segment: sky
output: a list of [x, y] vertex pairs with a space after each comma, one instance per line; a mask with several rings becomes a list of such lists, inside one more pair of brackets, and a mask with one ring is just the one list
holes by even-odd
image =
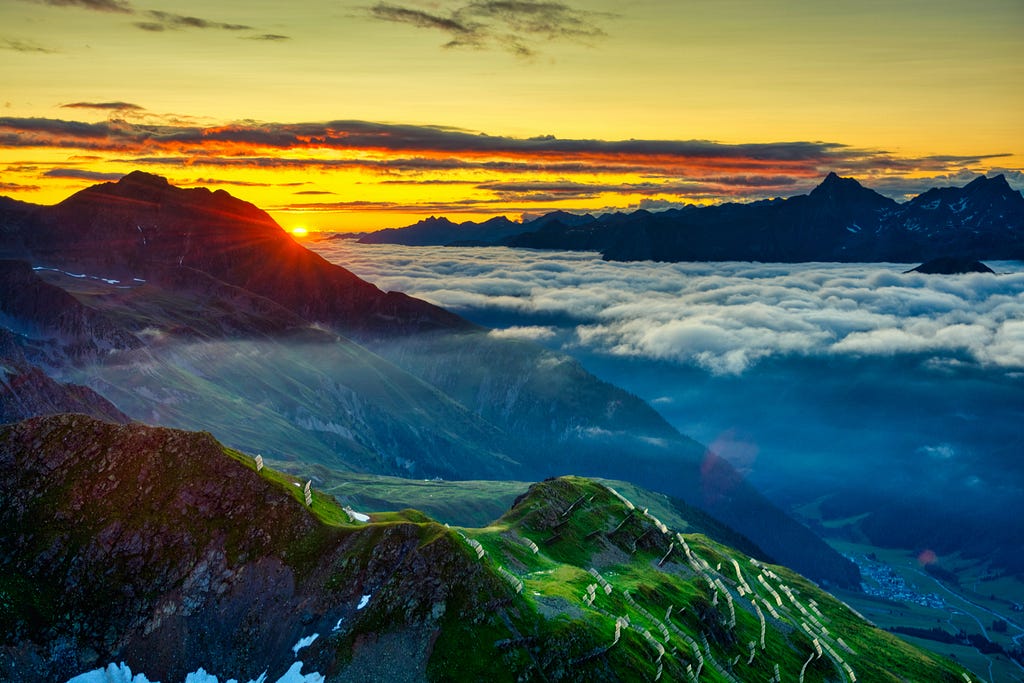
[[140, 169], [166, 176], [177, 185], [221, 187], [268, 210], [287, 229], [354, 231], [408, 224], [431, 214], [478, 220], [497, 214], [517, 218], [558, 209], [596, 212], [790, 196], [808, 191], [833, 169], [899, 200], [932, 186], [961, 185], [981, 173], [1004, 173], [1013, 187], [1024, 188], [1024, 5], [1018, 0], [825, 3], [799, 0], [641, 0], [629, 4], [600, 0], [435, 0], [266, 2], [123, 0], [4, 0], [0, 10], [0, 193], [25, 201], [54, 204], [78, 189]]

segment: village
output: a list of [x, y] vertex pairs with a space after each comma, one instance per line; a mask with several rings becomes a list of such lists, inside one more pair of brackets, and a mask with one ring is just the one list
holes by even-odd
[[920, 606], [935, 609], [946, 609], [947, 605], [943, 599], [936, 593], [920, 593], [886, 564], [875, 561], [864, 555], [847, 555], [848, 559], [857, 564], [863, 579], [861, 586], [865, 594], [895, 602], [916, 604]]

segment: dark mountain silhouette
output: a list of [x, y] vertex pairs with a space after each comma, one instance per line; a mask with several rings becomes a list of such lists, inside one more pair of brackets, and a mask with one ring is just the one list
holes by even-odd
[[2, 217], [7, 221], [0, 236], [0, 255], [31, 258], [34, 265], [83, 271], [111, 278], [139, 278], [147, 280], [188, 279], [180, 270], [197, 271], [282, 305], [307, 321], [327, 323], [355, 333], [396, 333], [433, 329], [471, 329], [472, 325], [447, 311], [397, 292], [384, 292], [299, 245], [263, 211], [220, 190], [174, 188], [162, 177], [136, 171], [115, 182], [87, 188], [53, 207], [5, 206]]
[[[107, 339], [99, 320], [146, 344], [143, 348], [110, 347], [111, 354], [74, 359], [56, 352], [61, 337], [40, 333], [19, 338], [24, 347], [45, 349], [65, 373], [111, 399], [132, 418], [178, 427], [208, 429], [233, 446], [251, 448], [292, 467], [315, 463], [329, 469], [466, 479], [504, 477], [526, 480], [567, 473], [628, 479], [686, 500], [747, 535], [770, 555], [819, 580], [857, 586], [857, 568], [767, 501], [729, 465], [679, 433], [642, 400], [589, 374], [572, 359], [520, 341], [497, 339], [447, 311], [399, 293], [386, 293], [295, 243], [266, 213], [221, 191], [176, 188], [157, 176], [133, 172], [118, 182], [94, 186], [53, 207], [0, 203], [0, 252], [32, 262], [11, 267], [12, 277], [0, 300], [18, 303], [17, 326], [40, 330], [66, 318], [65, 309], [88, 322], [67, 327], [82, 339]], [[354, 335], [364, 348], [338, 335]]]
[[499, 240], [522, 231], [521, 225], [499, 216], [478, 224], [470, 221], [459, 224], [454, 223], [446, 218], [437, 218], [432, 216], [417, 223], [403, 228], [385, 229], [371, 233], [359, 239], [359, 243], [374, 244], [403, 244], [413, 246], [422, 246], [483, 243]]
[[[494, 234], [484, 242], [526, 248], [598, 251], [608, 260], [701, 261], [744, 260], [772, 262], [830, 261], [849, 262], [920, 262], [951, 253], [973, 259], [1024, 259], [1024, 197], [1008, 185], [1004, 176], [980, 177], [963, 187], [932, 189], [901, 205], [859, 184], [856, 180], [831, 173], [808, 195], [744, 204], [729, 203], [704, 207], [691, 206], [659, 212], [612, 213], [596, 217], [555, 212], [523, 225], [518, 235]], [[388, 241], [412, 245], [412, 233], [408, 227], [389, 232]], [[479, 231], [480, 226], [461, 225], [459, 229]], [[361, 241], [372, 241], [376, 232]]]
[[995, 273], [992, 269], [979, 261], [958, 257], [938, 257], [905, 272], [915, 272], [927, 274], [946, 274], [985, 273]]

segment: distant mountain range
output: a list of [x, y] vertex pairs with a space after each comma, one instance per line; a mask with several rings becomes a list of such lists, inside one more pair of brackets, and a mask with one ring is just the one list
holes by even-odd
[[432, 218], [404, 228], [382, 230], [359, 238], [361, 243], [389, 243], [411, 245], [501, 245], [526, 248], [599, 251], [606, 260], [807, 262], [812, 261], [859, 262], [919, 262], [947, 256], [969, 259], [1024, 259], [1024, 196], [1010, 187], [1003, 176], [979, 177], [964, 187], [934, 188], [902, 204], [862, 186], [858, 181], [831, 173], [810, 194], [743, 204], [732, 203], [710, 206], [690, 206], [658, 212], [640, 211], [593, 216], [555, 212], [519, 225], [503, 219], [455, 224], [443, 218]]
[[325, 487], [341, 486], [347, 471], [421, 478], [534, 480], [569, 473], [629, 480], [684, 500], [749, 538], [764, 553], [820, 581], [855, 588], [859, 579], [856, 567], [765, 499], [726, 461], [674, 430], [656, 411], [633, 395], [595, 378], [571, 358], [523, 341], [501, 339], [441, 308], [396, 292], [385, 292], [300, 246], [264, 212], [221, 191], [175, 188], [162, 178], [135, 171], [118, 181], [88, 188], [52, 207], [0, 200], [0, 282], [0, 326], [6, 329], [4, 376], [23, 378], [4, 386], [5, 420], [79, 409], [103, 419], [131, 419], [176, 428], [209, 431], [233, 447], [261, 453], [284, 470], [314, 474]]

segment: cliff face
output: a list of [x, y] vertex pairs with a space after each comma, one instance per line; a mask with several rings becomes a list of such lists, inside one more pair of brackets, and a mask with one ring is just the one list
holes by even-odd
[[180, 680], [200, 666], [215, 674], [256, 678], [265, 671], [281, 676], [294, 660], [293, 644], [315, 632], [323, 637], [301, 653], [308, 666], [327, 673], [343, 666], [336, 648], [345, 641], [346, 658], [358, 663], [373, 652], [380, 625], [416, 647], [424, 667], [429, 639], [455, 590], [466, 609], [473, 610], [504, 589], [470, 562], [443, 527], [419, 517], [415, 523], [393, 514], [392, 523], [358, 528], [328, 525], [305, 509], [290, 481], [270, 479], [229, 455], [209, 434], [103, 423], [85, 417], [65, 415], [31, 420], [0, 428], [0, 540], [4, 548], [0, 569], [0, 681], [59, 681], [112, 661], [127, 661], [154, 680]]
[[80, 385], [59, 382], [48, 375], [39, 367], [29, 362], [22, 347], [23, 341], [7, 329], [0, 327], [0, 424], [21, 420], [31, 417], [61, 413], [84, 413], [100, 419], [122, 423], [129, 421], [128, 417], [107, 400], [88, 387]]

